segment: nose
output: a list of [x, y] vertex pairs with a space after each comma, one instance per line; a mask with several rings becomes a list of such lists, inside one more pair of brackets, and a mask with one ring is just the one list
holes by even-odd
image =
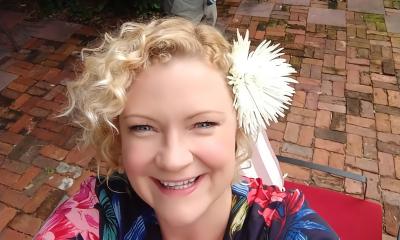
[[164, 137], [163, 145], [159, 153], [156, 158], [156, 162], [157, 166], [165, 171], [173, 172], [177, 172], [183, 169], [191, 164], [193, 160], [193, 156], [190, 150], [187, 146], [187, 144], [182, 137], [180, 137], [178, 133], [171, 133]]

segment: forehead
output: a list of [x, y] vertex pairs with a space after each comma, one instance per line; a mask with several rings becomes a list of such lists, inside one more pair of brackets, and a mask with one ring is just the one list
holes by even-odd
[[217, 69], [208, 63], [200, 59], [192, 58], [176, 58], [164, 64], [156, 64], [139, 74], [130, 87], [127, 94], [128, 99], [126, 107], [126, 110], [144, 110], [152, 108], [162, 109], [164, 107], [169, 108], [169, 110], [178, 108], [187, 110], [207, 110], [207, 108], [223, 109], [227, 111], [231, 110], [233, 101], [230, 87], [227, 85], [226, 76]]

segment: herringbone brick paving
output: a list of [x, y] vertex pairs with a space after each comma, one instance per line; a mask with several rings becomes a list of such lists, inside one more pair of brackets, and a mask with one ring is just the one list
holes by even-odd
[[[374, 14], [375, 9], [357, 5], [358, 0], [349, 0], [345, 2], [302, 0], [248, 1], [245, 9], [239, 0], [225, 0], [218, 3], [218, 27], [223, 30], [228, 38], [235, 36], [237, 27], [242, 33], [248, 28], [255, 45], [266, 38], [281, 44], [285, 49], [285, 57], [297, 70], [296, 78], [298, 82], [292, 106], [284, 119], [269, 128], [268, 135], [277, 154], [306, 160], [364, 175], [368, 178], [367, 199], [381, 203], [384, 214], [383, 239], [393, 239], [399, 226], [400, 210], [400, 26], [390, 19], [400, 17], [400, 2], [396, 0], [368, 0], [384, 8], [384, 13]], [[94, 30], [85, 26], [63, 22], [27, 23], [19, 14], [3, 11], [0, 24], [15, 36], [20, 49], [13, 53], [10, 43], [4, 35], [0, 35], [0, 163], [0, 239], [31, 239], [54, 208], [65, 196], [74, 193], [83, 179], [96, 172], [96, 153], [91, 149], [78, 149], [75, 144], [80, 131], [65, 118], [54, 118], [68, 102], [65, 96], [65, 82], [73, 80], [79, 69], [79, 50], [100, 35]], [[290, 178], [362, 197], [362, 187], [360, 183], [319, 172], [283, 164], [282, 169]]]

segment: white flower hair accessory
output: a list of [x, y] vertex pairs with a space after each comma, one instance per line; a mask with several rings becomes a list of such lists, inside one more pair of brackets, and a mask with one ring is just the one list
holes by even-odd
[[287, 109], [292, 97], [294, 93], [294, 88], [289, 84], [298, 82], [288, 76], [296, 72], [283, 58], [279, 58], [283, 53], [281, 52], [282, 48], [278, 48], [279, 44], [273, 45], [265, 40], [257, 47], [255, 51], [249, 53], [250, 44], [248, 31], [247, 29], [244, 39], [237, 30], [237, 41], [234, 42], [232, 53], [233, 64], [229, 72], [230, 74], [228, 84], [232, 86], [235, 97], [234, 102], [234, 106], [238, 114], [239, 126], [245, 130], [243, 131], [255, 141], [259, 133], [269, 125], [271, 120], [277, 123], [277, 118], [284, 115], [284, 109]]

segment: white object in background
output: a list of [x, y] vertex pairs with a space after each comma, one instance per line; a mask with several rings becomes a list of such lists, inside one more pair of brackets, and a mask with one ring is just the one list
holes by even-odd
[[263, 130], [258, 134], [257, 141], [253, 145], [253, 151], [251, 161], [251, 166], [242, 165], [243, 169], [242, 171], [245, 176], [252, 177], [258, 177], [262, 179], [264, 184], [269, 185], [275, 185], [282, 189], [283, 189], [283, 179], [277, 158], [270, 144], [267, 134]]

